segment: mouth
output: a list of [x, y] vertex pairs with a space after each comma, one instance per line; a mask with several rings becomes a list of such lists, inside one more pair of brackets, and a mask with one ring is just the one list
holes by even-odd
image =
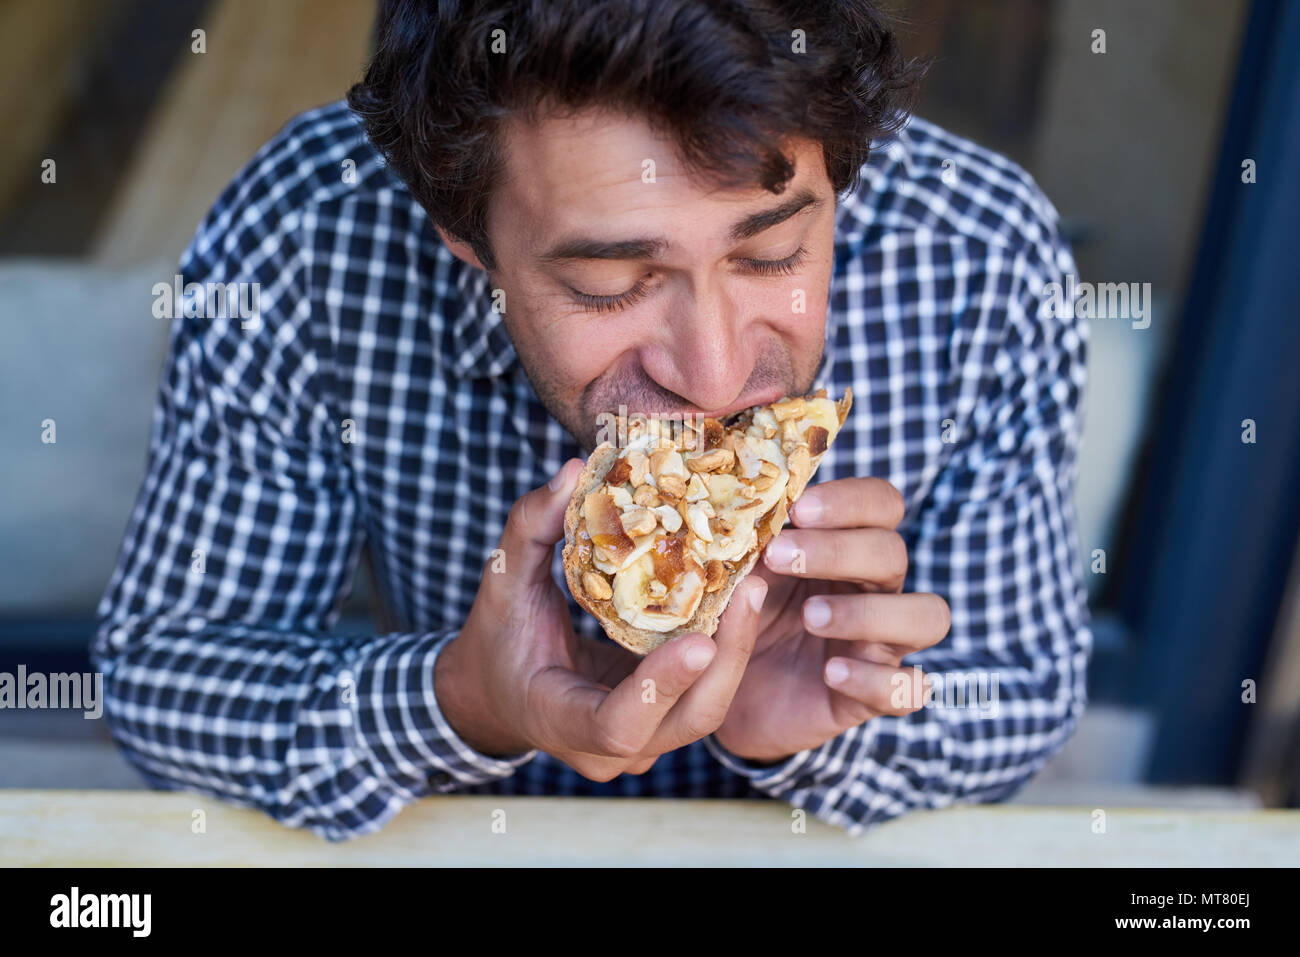
[[705, 418], [714, 418], [725, 423], [728, 418], [751, 407], [769, 405], [787, 396], [784, 386], [776, 385], [756, 392], [747, 397], [721, 409], [707, 411], [691, 408], [673, 410], [644, 408], [623, 403], [608, 411], [596, 415], [596, 427], [592, 433], [583, 437], [580, 441], [588, 453], [593, 452], [600, 440], [600, 429], [608, 427], [609, 423], [602, 424], [602, 417], [624, 415], [630, 418], [637, 416], [671, 422], [701, 421]]
[[714, 418], [721, 420], [753, 406], [770, 404], [786, 396], [785, 390], [781, 387], [774, 387], [755, 393], [749, 397], [721, 409], [709, 411], [692, 408], [669, 410], [628, 410], [641, 412], [645, 415], [673, 419]]

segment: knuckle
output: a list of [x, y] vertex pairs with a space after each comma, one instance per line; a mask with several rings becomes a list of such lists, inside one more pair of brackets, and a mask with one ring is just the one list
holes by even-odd
[[703, 721], [698, 719], [689, 719], [685, 725], [685, 732], [689, 740], [693, 742], [701, 739], [709, 735], [716, 729], [709, 726]]
[[928, 633], [941, 639], [948, 634], [951, 626], [951, 612], [948, 604], [943, 598], [937, 595], [929, 595], [927, 603], [928, 609], [927, 625], [928, 623]]
[[528, 526], [528, 496], [526, 495], [516, 500], [508, 512], [504, 535], [515, 540], [525, 537]]
[[583, 777], [597, 783], [605, 783], [612, 780], [621, 773], [617, 767], [607, 764], [584, 763], [573, 768]]
[[913, 697], [910, 683], [898, 681], [897, 671], [885, 676], [882, 672], [881, 680], [871, 682], [858, 697], [860, 705], [878, 715], [901, 716], [910, 712]]
[[841, 694], [836, 703], [836, 712], [834, 716], [837, 723], [845, 725], [857, 726], [882, 712], [867, 702]]
[[903, 520], [905, 513], [905, 500], [901, 492], [890, 483], [880, 479], [882, 509], [891, 528]]
[[907, 546], [900, 534], [895, 533], [893, 538], [895, 553], [895, 560], [897, 572], [900, 577], [905, 577], [909, 568], [909, 556]]
[[912, 710], [906, 703], [902, 703], [891, 694], [885, 693], [878, 700], [874, 699], [866, 706], [877, 714], [891, 716], [905, 716]]
[[[655, 682], [653, 704], [663, 711], [670, 710], [689, 687], [692, 680], [697, 676], [695, 672], [688, 672], [683, 666], [675, 671], [661, 676], [657, 679], [644, 679]], [[640, 681], [639, 687], [645, 688], [644, 681]]]
[[[851, 560], [854, 550], [852, 546], [845, 541], [846, 535], [833, 533], [824, 536], [824, 540], [829, 543], [829, 548], [819, 545], [816, 551], [811, 553], [815, 555], [826, 554], [819, 564], [823, 563], [829, 568], [839, 569], [846, 567], [845, 562]], [[809, 563], [811, 572], [811, 563]]]
[[596, 745], [597, 753], [609, 757], [624, 759], [635, 757], [640, 749], [633, 746], [607, 727], [601, 727], [596, 730]]
[[856, 603], [857, 607], [855, 616], [860, 633], [865, 639], [879, 633], [881, 626], [881, 609], [876, 595], [862, 595]]
[[890, 531], [886, 539], [886, 562], [889, 573], [900, 580], [905, 579], [909, 562], [906, 544], [900, 534]]
[[900, 683], [898, 687], [899, 694], [890, 696], [888, 713], [892, 715], [903, 716], [919, 710], [924, 706], [923, 676], [919, 668], [913, 668], [904, 672], [906, 680]]
[[686, 722], [686, 732], [693, 741], [708, 736], [721, 727], [726, 715], [725, 709], [714, 707], [702, 707], [692, 713]]
[[[738, 674], [743, 674], [751, 658], [759, 636], [757, 615], [754, 620], [754, 627], [745, 634], [744, 639], [736, 644], [733, 650], [734, 658], [734, 666]], [[835, 613], [832, 612], [832, 619]]]

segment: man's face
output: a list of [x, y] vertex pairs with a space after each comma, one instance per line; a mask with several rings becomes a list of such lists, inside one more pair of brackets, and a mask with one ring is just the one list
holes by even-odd
[[[506, 131], [507, 172], [489, 204], [488, 233], [498, 263], [490, 284], [505, 293], [505, 323], [523, 367], [544, 406], [590, 451], [594, 447], [599, 415], [625, 405], [629, 413], [718, 416], [810, 389], [821, 358], [833, 251], [835, 196], [816, 143], [794, 140], [785, 149], [797, 172], [779, 196], [760, 188], [719, 191], [681, 165], [670, 140], [656, 136], [643, 121], [603, 111], [589, 111], [570, 118], [551, 118], [535, 125], [511, 124]], [[477, 265], [478, 261], [462, 244], [451, 244], [457, 255]]]

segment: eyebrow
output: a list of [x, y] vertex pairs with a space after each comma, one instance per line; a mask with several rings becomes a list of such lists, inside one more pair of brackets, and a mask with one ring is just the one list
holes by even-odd
[[[649, 237], [620, 240], [603, 240], [586, 237], [578, 237], [561, 241], [538, 257], [542, 263], [553, 264], [571, 261], [649, 259], [658, 258], [669, 245], [667, 240], [657, 237]], [[738, 242], [752, 237], [787, 220], [805, 209], [819, 209], [825, 202], [805, 187], [779, 206], [751, 214], [732, 226], [728, 235], [731, 242]]]

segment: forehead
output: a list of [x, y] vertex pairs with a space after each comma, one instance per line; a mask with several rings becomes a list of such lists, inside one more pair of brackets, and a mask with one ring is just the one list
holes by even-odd
[[[711, 184], [703, 174], [684, 165], [670, 136], [656, 132], [644, 120], [614, 111], [595, 109], [563, 115], [551, 114], [533, 123], [512, 117], [502, 128], [506, 170], [491, 202], [493, 223], [534, 251], [551, 238], [579, 229], [611, 235], [651, 230], [707, 239], [722, 237], [733, 221], [748, 212], [772, 206], [776, 196], [761, 187], [722, 190]], [[823, 184], [829, 189], [819, 145], [809, 140], [791, 139], [784, 144], [784, 154], [795, 164], [795, 175], [780, 196], [789, 197], [794, 187], [808, 185], [821, 194]]]

